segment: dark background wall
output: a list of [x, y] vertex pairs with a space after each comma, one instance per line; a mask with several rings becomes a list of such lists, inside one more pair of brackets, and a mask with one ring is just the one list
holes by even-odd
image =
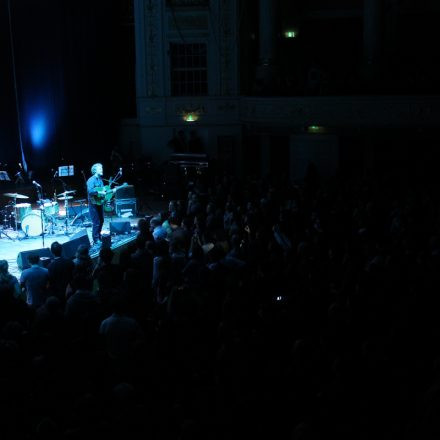
[[[134, 51], [133, 28], [127, 25], [131, 11], [127, 6], [130, 2], [123, 1], [43, 0], [37, 2], [28, 0], [13, 0], [11, 4], [12, 26], [17, 83], [24, 149], [30, 166], [35, 168], [50, 164], [57, 166], [63, 159], [81, 158], [88, 162], [99, 159], [103, 161], [117, 141], [118, 122], [121, 117], [135, 114], [134, 81]], [[0, 6], [0, 58], [2, 66], [0, 70], [0, 133], [1, 153], [0, 162], [17, 161], [19, 157], [19, 147], [8, 14], [8, 2], [4, 0]], [[35, 145], [35, 136], [44, 136], [41, 145]]]

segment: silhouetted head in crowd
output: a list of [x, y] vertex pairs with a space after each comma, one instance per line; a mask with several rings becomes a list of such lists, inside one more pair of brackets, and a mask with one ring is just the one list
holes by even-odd
[[138, 236], [135, 241], [136, 249], [140, 250], [144, 250], [145, 249], [146, 241], [144, 237], [140, 236]]
[[188, 231], [191, 231], [193, 226], [193, 220], [189, 217], [185, 217], [182, 219], [181, 226], [182, 228]]
[[211, 202], [209, 202], [206, 207], [206, 214], [214, 214], [216, 209], [215, 204]]
[[171, 212], [175, 212], [177, 209], [177, 202], [175, 200], [171, 200], [169, 203], [168, 208], [168, 210], [171, 214]]
[[126, 406], [131, 404], [134, 400], [135, 395], [135, 391], [134, 387], [130, 384], [126, 383], [119, 383], [113, 387], [112, 392], [112, 397], [117, 405], [123, 410]]
[[62, 253], [62, 245], [58, 242], [56, 241], [51, 244], [51, 252], [54, 256], [55, 257], [61, 257]]
[[137, 227], [140, 234], [145, 234], [148, 232], [149, 228], [149, 226], [147, 221], [145, 218], [141, 218], [138, 220]]
[[162, 222], [162, 221], [159, 215], [152, 217], [150, 220], [150, 231], [154, 231], [155, 228], [161, 226]]
[[91, 290], [93, 286], [93, 280], [91, 277], [84, 273], [84, 271], [80, 269], [78, 270], [74, 269], [73, 279], [72, 280], [71, 285], [74, 292], [78, 290]]
[[81, 244], [83, 245], [79, 245], [76, 252], [76, 258], [79, 259], [88, 259], [89, 257], [89, 248], [87, 245]]
[[0, 276], [8, 274], [8, 270], [9, 266], [7, 260], [0, 260]]
[[55, 296], [51, 296], [46, 299], [45, 306], [49, 313], [55, 313], [60, 310], [62, 305], [60, 300], [56, 297]]
[[191, 240], [191, 243], [189, 253], [189, 258], [196, 259], [203, 259], [204, 255], [203, 249], [199, 243], [198, 237], [194, 236], [193, 236]]
[[35, 265], [39, 264], [40, 258], [38, 254], [34, 253], [28, 256], [28, 261], [31, 265]]
[[213, 263], [218, 262], [223, 258], [224, 258], [225, 254], [224, 248], [219, 244], [215, 244], [207, 254], [209, 262]]
[[161, 226], [160, 226], [156, 228], [155, 229], [153, 232], [153, 237], [155, 241], [166, 241], [167, 235], [167, 233], [166, 229]]
[[49, 440], [58, 438], [62, 435], [59, 428], [57, 424], [51, 417], [45, 417], [39, 421], [35, 427], [35, 431], [36, 439], [42, 439]]
[[174, 226], [174, 227], [178, 226], [179, 222], [179, 220], [176, 212], [174, 210], [170, 215], [168, 219], [170, 226]]
[[101, 262], [107, 265], [111, 264], [114, 254], [113, 250], [110, 248], [105, 247], [100, 249], [99, 255]]

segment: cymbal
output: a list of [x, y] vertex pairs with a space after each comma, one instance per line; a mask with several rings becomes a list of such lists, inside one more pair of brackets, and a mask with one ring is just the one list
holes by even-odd
[[62, 193], [60, 193], [56, 196], [58, 197], [59, 196], [65, 196], [69, 194], [75, 193], [77, 191], [75, 190], [68, 190], [70, 191], [66, 191]]
[[26, 199], [30, 198], [28, 196], [16, 193], [5, 193], [2, 195], [9, 197], [20, 199]]
[[57, 197], [58, 200], [68, 200], [73, 198], [73, 196], [66, 196], [62, 197]]

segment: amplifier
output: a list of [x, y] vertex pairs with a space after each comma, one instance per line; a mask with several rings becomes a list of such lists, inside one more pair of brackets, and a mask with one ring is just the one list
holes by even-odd
[[129, 198], [125, 199], [116, 199], [115, 202], [115, 208], [116, 214], [118, 217], [125, 218], [136, 216], [137, 212], [137, 206], [136, 199], [134, 198]]
[[115, 200], [135, 199], [134, 187], [133, 185], [127, 185], [120, 187], [115, 193]]

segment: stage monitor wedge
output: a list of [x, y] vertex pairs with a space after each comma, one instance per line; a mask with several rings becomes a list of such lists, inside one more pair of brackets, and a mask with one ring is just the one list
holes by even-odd
[[17, 266], [21, 271], [30, 267], [28, 260], [28, 256], [32, 254], [38, 254], [43, 263], [42, 265], [45, 266], [47, 261], [54, 257], [53, 256], [49, 248], [41, 248], [37, 249], [25, 251], [21, 251], [17, 256]]
[[90, 247], [90, 241], [86, 230], [85, 228], [70, 237], [69, 241], [62, 244], [62, 256], [66, 258], [74, 258], [77, 250], [79, 246], [83, 244]]
[[131, 226], [130, 221], [111, 221], [110, 224], [110, 233], [113, 234], [119, 235], [123, 234], [127, 234], [131, 232]]

